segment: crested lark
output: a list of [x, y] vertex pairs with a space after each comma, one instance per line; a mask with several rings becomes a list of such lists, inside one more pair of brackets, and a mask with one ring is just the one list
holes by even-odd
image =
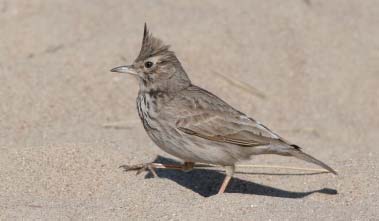
[[197, 86], [193, 85], [174, 52], [160, 40], [152, 36], [147, 29], [145, 23], [142, 45], [139, 55], [133, 64], [114, 68], [110, 71], [131, 74], [139, 80], [139, 91], [137, 99], [137, 108], [139, 116], [148, 135], [156, 145], [166, 152], [181, 159], [185, 162], [182, 166], [178, 165], [166, 165], [150, 163], [131, 166], [127, 166], [125, 170], [143, 170], [150, 169], [155, 175], [154, 168], [191, 169], [195, 163], [205, 163], [225, 166], [226, 176], [218, 192], [224, 192], [235, 170], [235, 165], [238, 161], [248, 159], [251, 155], [266, 154], [275, 154], [285, 156], [292, 156], [318, 165], [335, 174], [334, 170], [326, 164], [303, 152], [300, 147], [287, 141], [257, 121], [234, 108], [213, 94]]

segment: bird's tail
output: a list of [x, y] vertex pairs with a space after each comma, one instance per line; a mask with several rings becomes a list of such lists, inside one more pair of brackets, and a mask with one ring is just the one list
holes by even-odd
[[295, 145], [291, 145], [292, 148], [288, 151], [290, 155], [302, 160], [315, 164], [323, 168], [336, 175], [337, 175], [337, 172], [329, 166], [324, 163], [321, 161], [313, 157], [312, 156], [301, 151], [299, 147]]

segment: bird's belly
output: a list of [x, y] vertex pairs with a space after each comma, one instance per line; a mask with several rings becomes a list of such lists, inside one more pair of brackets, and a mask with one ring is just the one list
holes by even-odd
[[244, 152], [243, 147], [235, 146], [228, 145], [185, 134], [181, 132], [174, 128], [166, 128], [162, 130], [153, 131], [149, 134], [152, 139], [157, 145], [159, 147], [166, 152], [185, 161], [207, 163], [219, 165], [234, 165], [238, 161], [244, 159], [248, 157]]

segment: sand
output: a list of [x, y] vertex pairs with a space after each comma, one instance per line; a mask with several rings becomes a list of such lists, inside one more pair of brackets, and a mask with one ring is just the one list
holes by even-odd
[[[0, 220], [7, 220], [244, 220], [375, 220], [379, 218], [378, 149], [377, 143], [379, 128], [379, 2], [373, 0], [359, 1], [281, 0], [259, 1], [129, 1], [119, 0], [67, 1], [63, 0], [43, 1], [0, 0]], [[138, 85], [133, 77], [109, 72], [115, 66], [131, 63], [138, 54], [145, 20], [153, 33], [171, 45], [194, 83], [213, 92], [235, 107], [265, 124], [278, 133], [302, 147], [307, 152], [329, 164], [339, 172], [338, 176], [285, 169], [253, 168], [240, 170], [224, 195], [215, 195], [223, 177], [223, 172], [199, 170], [186, 173], [178, 171], [158, 171], [160, 178], [151, 178], [151, 174], [124, 173], [120, 165], [154, 161], [178, 161], [155, 146], [146, 135], [138, 117], [135, 105]], [[311, 165], [292, 158], [269, 156], [259, 156], [243, 163], [317, 168]]]

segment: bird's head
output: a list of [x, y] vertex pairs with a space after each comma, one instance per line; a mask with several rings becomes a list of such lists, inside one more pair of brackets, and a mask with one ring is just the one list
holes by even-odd
[[165, 90], [174, 92], [190, 85], [191, 83], [180, 62], [173, 51], [169, 50], [169, 45], [165, 45], [161, 40], [152, 36], [149, 32], [145, 23], [141, 50], [133, 64], [116, 67], [111, 70], [113, 72], [126, 73], [137, 77], [140, 83], [140, 90], [147, 90], [152, 89], [157, 90]]

